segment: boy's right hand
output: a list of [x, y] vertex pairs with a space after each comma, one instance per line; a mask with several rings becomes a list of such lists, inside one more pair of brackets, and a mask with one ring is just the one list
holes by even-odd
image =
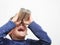
[[19, 25], [21, 21], [17, 21], [18, 19], [18, 14], [17, 14], [11, 18], [11, 21], [15, 23], [17, 25]]

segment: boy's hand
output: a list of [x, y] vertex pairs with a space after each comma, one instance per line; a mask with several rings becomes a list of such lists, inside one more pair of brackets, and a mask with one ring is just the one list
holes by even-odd
[[18, 19], [18, 14], [17, 14], [11, 18], [11, 22], [12, 21], [17, 25], [19, 25], [21, 21], [17, 21]]
[[[11, 21], [13, 21], [16, 25], [19, 25], [21, 23], [21, 21], [25, 24], [28, 25], [33, 21], [32, 19], [30, 10], [24, 9], [22, 7], [21, 11], [13, 17], [11, 18]], [[23, 15], [23, 11], [25, 11], [26, 14], [25, 15]], [[22, 17], [23, 19], [21, 20]], [[23, 17], [24, 17], [24, 18]]]
[[33, 21], [32, 17], [30, 16], [32, 15], [30, 15], [27, 21], [23, 21], [24, 23], [24, 24], [28, 25], [32, 23]]

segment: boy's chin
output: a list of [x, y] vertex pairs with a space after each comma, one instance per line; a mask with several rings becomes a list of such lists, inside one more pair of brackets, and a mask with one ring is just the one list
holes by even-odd
[[19, 37], [25, 37], [27, 35], [19, 35]]
[[23, 32], [21, 32], [17, 35], [20, 37], [25, 37], [27, 35]]

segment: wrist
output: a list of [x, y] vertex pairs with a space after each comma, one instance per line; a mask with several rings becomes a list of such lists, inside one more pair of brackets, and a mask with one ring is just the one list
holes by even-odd
[[29, 24], [28, 26], [32, 24], [34, 21], [32, 20]]
[[29, 24], [29, 25], [33, 22], [35, 21], [31, 20]]

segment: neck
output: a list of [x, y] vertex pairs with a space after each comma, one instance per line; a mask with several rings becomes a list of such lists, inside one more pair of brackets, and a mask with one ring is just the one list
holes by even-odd
[[12, 37], [13, 40], [24, 40], [26, 38], [22, 37], [18, 38], [16, 37]]
[[18, 37], [10, 35], [11, 39], [14, 40], [25, 40], [25, 37]]

